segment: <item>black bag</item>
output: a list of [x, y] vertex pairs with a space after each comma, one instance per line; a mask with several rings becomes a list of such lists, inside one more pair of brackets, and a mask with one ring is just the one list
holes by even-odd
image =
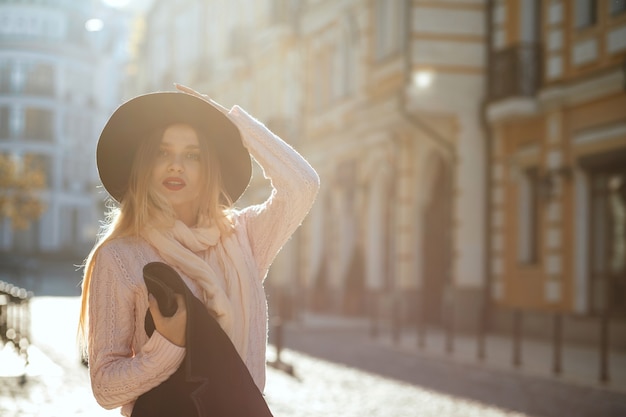
[[[160, 262], [151, 262], [144, 267], [144, 280], [149, 291], [156, 297], [162, 315], [172, 316], [177, 308], [174, 294], [184, 294], [187, 308], [186, 355], [178, 370], [168, 380], [137, 398], [131, 417], [170, 417], [174, 416], [191, 417], [273, 417], [264, 398], [231, 341], [215, 319], [207, 311], [202, 302], [193, 295], [176, 271], [168, 265]], [[145, 329], [149, 336], [154, 332], [154, 323], [149, 309], [146, 314]]]

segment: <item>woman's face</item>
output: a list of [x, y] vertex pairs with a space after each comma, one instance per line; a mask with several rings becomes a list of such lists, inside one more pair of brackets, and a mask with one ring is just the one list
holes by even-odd
[[195, 130], [190, 126], [185, 124], [176, 124], [170, 126], [164, 131], [153, 167], [151, 185], [170, 202], [180, 220], [190, 226], [195, 223], [197, 212], [197, 203], [201, 187], [201, 155], [198, 137]]

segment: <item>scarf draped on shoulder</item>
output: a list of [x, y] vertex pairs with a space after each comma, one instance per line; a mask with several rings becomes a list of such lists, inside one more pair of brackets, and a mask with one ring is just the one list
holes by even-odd
[[171, 229], [146, 228], [142, 235], [157, 251], [164, 261], [197, 283], [202, 290], [202, 300], [204, 304], [230, 338], [240, 355], [244, 360], [248, 346], [249, 322], [250, 322], [248, 301], [250, 296], [250, 288], [249, 281], [251, 272], [248, 268], [235, 233], [222, 237], [217, 226], [201, 227], [188, 227], [178, 219]]

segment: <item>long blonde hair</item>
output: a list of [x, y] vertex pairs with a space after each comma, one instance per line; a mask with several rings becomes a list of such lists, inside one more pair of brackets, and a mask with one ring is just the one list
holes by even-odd
[[[149, 185], [153, 166], [165, 128], [161, 128], [151, 133], [142, 140], [135, 153], [127, 188], [119, 204], [109, 199], [105, 220], [101, 226], [97, 241], [85, 261], [78, 332], [78, 339], [82, 349], [86, 349], [89, 342], [88, 319], [88, 308], [89, 290], [96, 260], [99, 249], [107, 242], [115, 238], [131, 236], [138, 237], [147, 225], [163, 227], [173, 226], [176, 217], [175, 212], [167, 200]], [[232, 217], [233, 203], [224, 189], [221, 176], [220, 162], [208, 139], [194, 128], [200, 145], [200, 158], [202, 165], [202, 185], [198, 201], [197, 226], [215, 224], [219, 229], [222, 236], [228, 236], [233, 230]]]

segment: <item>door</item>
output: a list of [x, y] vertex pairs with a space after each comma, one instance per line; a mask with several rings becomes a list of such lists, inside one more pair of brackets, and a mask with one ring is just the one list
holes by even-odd
[[626, 159], [619, 164], [594, 170], [590, 172], [591, 195], [590, 228], [591, 232], [590, 249], [590, 282], [589, 303], [592, 315], [607, 311], [614, 315], [626, 315]]

